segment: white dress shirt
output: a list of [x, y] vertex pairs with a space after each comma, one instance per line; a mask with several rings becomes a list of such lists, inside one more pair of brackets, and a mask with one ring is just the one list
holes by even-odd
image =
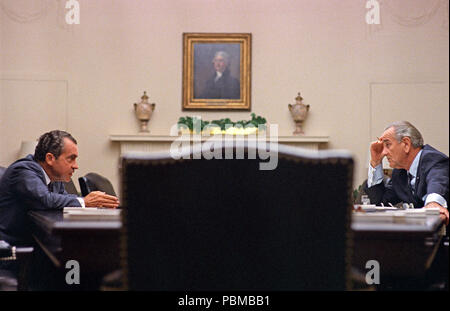
[[[380, 164], [374, 168], [369, 164], [367, 185], [370, 187], [379, 184], [383, 181], [383, 175], [382, 164]], [[431, 193], [423, 196], [422, 200], [424, 201], [424, 206], [431, 202], [435, 202], [446, 208], [447, 208], [447, 201], [439, 194], [435, 193]], [[408, 171], [413, 177], [411, 180], [411, 186], [414, 190], [414, 188], [416, 181], [418, 167], [422, 151], [421, 149], [414, 159]]]

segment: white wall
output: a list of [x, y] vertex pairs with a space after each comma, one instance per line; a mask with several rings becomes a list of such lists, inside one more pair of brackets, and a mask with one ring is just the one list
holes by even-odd
[[[144, 89], [157, 107], [149, 125], [151, 133], [167, 135], [180, 116], [195, 114], [181, 111], [182, 81], [182, 32], [252, 32], [252, 111], [267, 118], [269, 122], [279, 124], [279, 135], [290, 135], [295, 127], [287, 107], [300, 91], [306, 104], [312, 106], [304, 128], [307, 135], [330, 135], [329, 148], [348, 149], [354, 153], [357, 163], [355, 183], [360, 183], [366, 176], [367, 149], [370, 141], [380, 134], [387, 123], [397, 119], [407, 119], [415, 123], [425, 136], [425, 140], [444, 152], [449, 154], [448, 19], [448, 0], [409, 0], [398, 6], [398, 1], [381, 0], [381, 25], [366, 25], [366, 1], [340, 0], [306, 0], [288, 1], [262, 0], [246, 1], [186, 0], [182, 1], [120, 0], [79, 0], [81, 11], [81, 25], [68, 25], [64, 23], [65, 0], [2, 0], [0, 10], [0, 165], [6, 166], [17, 157], [21, 141], [35, 139], [45, 131], [56, 128], [70, 131], [79, 142], [79, 169], [74, 179], [91, 171], [105, 175], [119, 190], [118, 162], [119, 146], [109, 141], [109, 134], [137, 133], [139, 125], [135, 118], [132, 103], [139, 101]], [[226, 117], [236, 120], [250, 118], [250, 112], [194, 112], [207, 120]], [[419, 25], [401, 25], [407, 16], [418, 16], [428, 12]], [[26, 22], [26, 16], [37, 18]]]

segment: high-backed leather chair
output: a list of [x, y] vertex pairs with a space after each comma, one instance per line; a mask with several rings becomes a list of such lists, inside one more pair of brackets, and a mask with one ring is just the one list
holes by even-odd
[[72, 179], [71, 178], [69, 182], [64, 182], [64, 187], [68, 194], [72, 194], [79, 195], [79, 194]]
[[[8, 262], [14, 265], [17, 265], [17, 271], [15, 271], [3, 268], [3, 264], [0, 264], [0, 291], [5, 291], [26, 290], [27, 288], [26, 275], [29, 263], [30, 258], [33, 251], [33, 247], [17, 247], [9, 245], [6, 241], [0, 239], [0, 262], [3, 263]], [[5, 167], [0, 166], [0, 181], [6, 169]]]
[[99, 174], [91, 172], [82, 177], [79, 178], [80, 189], [82, 196], [86, 196], [88, 194], [93, 191], [102, 191], [110, 195], [117, 196], [111, 183], [108, 179], [104, 177]]
[[[15, 291], [17, 290], [22, 291], [28, 289], [27, 278], [27, 273], [30, 263], [31, 256], [34, 250], [34, 247], [20, 247], [12, 246], [4, 240], [0, 240], [0, 291]], [[3, 263], [10, 263], [10, 269], [3, 266]], [[11, 268], [15, 266], [17, 268]]]
[[167, 290], [171, 291], [202, 290], [254, 290], [258, 291], [295, 290], [344, 290], [350, 288], [351, 246], [350, 224], [352, 203], [351, 199], [353, 170], [353, 159], [347, 152], [325, 151], [314, 152], [297, 148], [271, 144], [270, 160], [277, 156], [277, 167], [272, 170], [260, 170], [261, 162], [257, 148], [236, 144], [233, 148], [215, 147], [224, 157], [227, 152], [243, 151], [245, 159], [205, 159], [204, 152], [201, 159], [194, 159], [191, 153], [183, 154], [191, 159], [173, 159], [169, 153], [124, 155], [121, 161], [121, 173], [123, 213], [122, 256], [124, 288], [132, 290]]

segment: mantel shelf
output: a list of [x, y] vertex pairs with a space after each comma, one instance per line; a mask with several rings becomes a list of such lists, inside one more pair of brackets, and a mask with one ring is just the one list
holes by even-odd
[[[214, 139], [216, 136], [202, 136], [184, 135], [180, 136], [162, 135], [155, 135], [147, 133], [139, 133], [137, 134], [125, 134], [109, 135], [110, 141], [120, 143], [120, 153], [139, 151], [138, 152], [164, 151], [170, 149], [173, 142], [188, 141], [192, 143], [196, 143], [201, 141], [205, 141], [210, 138]], [[320, 150], [319, 145], [329, 143], [329, 136], [280, 136], [272, 138], [263, 136], [259, 138], [257, 135], [239, 137], [224, 135], [225, 141], [227, 139], [248, 141], [248, 139], [261, 139], [272, 142], [276, 141], [281, 144], [296, 146], [312, 150]]]
[[[183, 136], [158, 135], [154, 135], [143, 133], [141, 134], [126, 134], [110, 135], [110, 140], [117, 142], [172, 142], [179, 138]], [[278, 142], [291, 143], [329, 143], [329, 136], [278, 136]], [[213, 136], [203, 136], [201, 140], [205, 140]], [[248, 138], [244, 135], [244, 139]]]

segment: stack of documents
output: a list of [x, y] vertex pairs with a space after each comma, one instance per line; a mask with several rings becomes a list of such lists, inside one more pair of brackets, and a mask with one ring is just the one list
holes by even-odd
[[68, 207], [64, 207], [63, 214], [65, 219], [80, 220], [120, 220], [121, 210], [119, 209], [94, 208]]
[[401, 222], [410, 219], [426, 219], [427, 216], [437, 215], [441, 214], [439, 208], [427, 208], [409, 209], [403, 210], [399, 209], [395, 210], [391, 210], [390, 208], [384, 209], [377, 207], [376, 212], [353, 212], [353, 220], [369, 222]]
[[[354, 213], [353, 213], [352, 217], [354, 221], [375, 222], [394, 222], [394, 220], [395, 212], [391, 212], [373, 213], [366, 213], [356, 212]], [[397, 215], [397, 217], [399, 216], [401, 215]]]
[[396, 207], [390, 206], [385, 206], [367, 205], [354, 205], [354, 209], [356, 210], [360, 210], [366, 212], [388, 211], [395, 211], [400, 210]]
[[439, 208], [435, 207], [437, 208], [427, 208], [409, 209], [405, 210], [406, 216], [411, 217], [423, 217], [431, 215], [439, 215], [440, 213], [440, 212]]

